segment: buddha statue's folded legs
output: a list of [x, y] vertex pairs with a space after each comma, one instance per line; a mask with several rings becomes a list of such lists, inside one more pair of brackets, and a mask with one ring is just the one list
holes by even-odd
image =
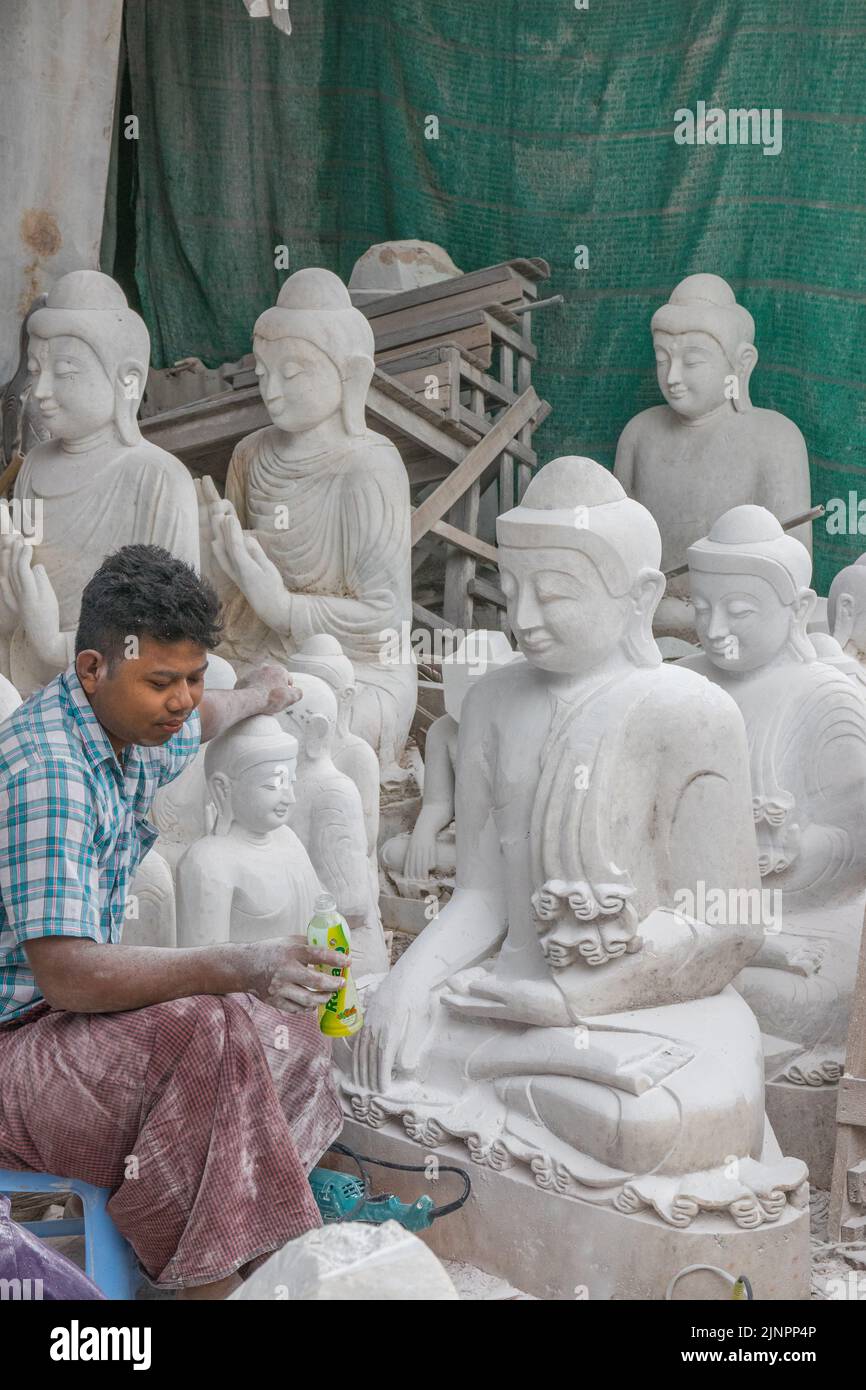
[[343, 1088], [357, 1117], [375, 1128], [396, 1117], [415, 1141], [432, 1148], [454, 1137], [464, 1140], [474, 1161], [497, 1169], [528, 1163], [538, 1185], [627, 1211], [649, 1207], [671, 1224], [684, 1225], [701, 1210], [728, 1211], [737, 1224], [751, 1227], [776, 1218], [807, 1177], [803, 1163], [782, 1158], [771, 1134], [765, 1134], [760, 1036], [752, 1011], [731, 986], [712, 999], [590, 1020], [588, 1025], [553, 1027], [523, 1026], [465, 1015], [461, 1002], [470, 996], [445, 987], [437, 1003], [420, 1064], [411, 1075], [396, 1076], [386, 1094], [374, 1094], [351, 1079], [351, 1056], [345, 1044], [337, 1057], [345, 1073]]

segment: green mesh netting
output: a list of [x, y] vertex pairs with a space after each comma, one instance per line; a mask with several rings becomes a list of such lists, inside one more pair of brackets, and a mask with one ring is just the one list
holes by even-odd
[[[357, 256], [375, 241], [413, 236], [442, 243], [464, 270], [520, 255], [545, 257], [568, 305], [538, 318], [538, 388], [555, 409], [535, 438], [542, 458], [578, 451], [612, 464], [618, 434], [633, 413], [658, 400], [648, 328], [651, 313], [684, 274], [708, 269], [727, 277], [756, 320], [761, 359], [752, 381], [752, 400], [793, 417], [809, 442], [815, 502], [849, 495], [866, 477], [866, 0], [590, 0], [586, 11], [570, 0], [289, 0], [295, 32], [287, 39], [266, 20], [250, 20], [240, 0], [126, 0], [130, 108], [139, 118], [139, 141], [119, 140], [118, 206], [109, 209], [106, 269], [132, 263], [157, 367], [194, 353], [211, 366], [249, 351], [253, 319], [271, 302], [286, 273], [274, 268], [274, 247], [288, 246], [291, 270], [320, 263], [347, 277]], [[701, 101], [720, 107], [783, 108], [783, 151], [770, 158], [757, 146], [678, 146], [673, 141], [674, 111]], [[831, 535], [820, 522], [815, 529], [816, 583], [823, 593], [836, 570], [866, 548], [858, 534]], [[589, 269], [574, 269], [576, 245], [589, 247]], [[424, 138], [427, 115], [439, 117], [439, 140]]]

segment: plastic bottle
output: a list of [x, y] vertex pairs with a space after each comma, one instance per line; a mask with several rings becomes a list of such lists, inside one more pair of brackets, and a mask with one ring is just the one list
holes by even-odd
[[[319, 971], [331, 974], [340, 980], [341, 984], [325, 1004], [319, 1006], [319, 1023], [322, 1033], [331, 1037], [348, 1037], [358, 1032], [364, 1023], [355, 984], [348, 966], [342, 970], [322, 964], [316, 967]], [[350, 930], [344, 918], [338, 912], [334, 898], [328, 892], [317, 895], [314, 904], [315, 913], [307, 928], [308, 946], [320, 949], [328, 949], [347, 954], [351, 951]]]

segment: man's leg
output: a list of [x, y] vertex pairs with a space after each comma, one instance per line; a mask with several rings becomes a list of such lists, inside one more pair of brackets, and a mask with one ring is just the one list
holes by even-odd
[[[279, 1098], [246, 996], [197, 996], [124, 1013], [91, 1015], [54, 1011], [16, 1030], [0, 1033], [0, 1164], [74, 1176], [115, 1190], [108, 1209], [151, 1277], [162, 1287], [213, 1284], [321, 1222], [290, 1127], [291, 1097]], [[289, 1073], [302, 1079], [306, 1058], [317, 1079], [306, 1099], [301, 1126], [303, 1145], [314, 1142], [317, 1104], [325, 1144], [333, 1137], [337, 1104], [327, 1070], [319, 1062], [324, 1042], [309, 1033], [310, 1018], [287, 1014], [279, 1048], [293, 1058]]]

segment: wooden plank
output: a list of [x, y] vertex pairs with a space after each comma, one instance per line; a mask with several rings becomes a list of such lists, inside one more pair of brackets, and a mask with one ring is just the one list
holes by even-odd
[[[380, 301], [376, 301], [367, 307], [372, 310], [375, 306], [378, 312], [367, 315], [378, 339], [380, 333], [403, 329], [434, 328], [436, 324], [447, 317], [475, 309], [485, 309], [491, 305], [521, 306], [525, 301], [521, 283], [513, 276], [505, 274], [500, 281], [483, 286], [463, 287], [451, 296], [434, 298], [427, 294], [424, 299], [410, 306], [392, 304], [379, 310]], [[441, 283], [458, 284], [454, 281]]]
[[[837, 1122], [842, 1125], [866, 1127], [866, 1079], [845, 1075], [840, 1080], [838, 1084]], [[846, 1169], [846, 1180], [847, 1173], [852, 1170]]]
[[[443, 615], [457, 627], [466, 630], [473, 626], [474, 598], [469, 585], [476, 571], [476, 555], [464, 546], [451, 546], [447, 552], [443, 601]], [[480, 479], [476, 478], [449, 513], [449, 524], [465, 536], [475, 536], [478, 528], [481, 490]], [[479, 417], [483, 415], [484, 405], [483, 392], [475, 387], [472, 393], [472, 409]]]
[[519, 430], [525, 427], [537, 413], [542, 404], [531, 385], [500, 417], [487, 434], [472, 448], [449, 476], [414, 512], [412, 518], [412, 540], [413, 544], [429, 531], [434, 522], [441, 520], [445, 514], [463, 494], [503, 452]]
[[375, 359], [378, 366], [384, 366], [395, 359], [404, 355], [408, 348], [438, 346], [454, 344], [464, 353], [468, 354], [484, 369], [490, 366], [493, 350], [493, 339], [488, 327], [482, 324], [469, 326], [460, 330], [449, 329], [440, 334], [431, 335], [422, 339], [410, 338], [388, 345], [376, 345]]
[[469, 588], [473, 596], [502, 608], [508, 607], [504, 593], [495, 585], [479, 577], [474, 577], [470, 582]]
[[[472, 429], [480, 435], [485, 434], [489, 429], [492, 422], [489, 417], [477, 413], [473, 410], [461, 404], [458, 408], [458, 419], [467, 428]], [[510, 449], [513, 456], [523, 463], [532, 468], [537, 465], [537, 455], [535, 451], [523, 444], [517, 439], [512, 439]], [[532, 428], [538, 426], [534, 422]]]
[[413, 602], [413, 617], [423, 625], [433, 629], [448, 629], [450, 626], [443, 617], [434, 613], [416, 602]]
[[518, 276], [507, 262], [458, 276], [377, 299], [362, 307], [361, 311], [373, 323], [383, 316], [419, 305], [436, 305], [463, 295], [475, 289], [516, 281], [519, 295], [520, 283]]
[[[367, 401], [367, 413], [375, 419], [385, 421], [425, 446], [432, 453], [446, 459], [458, 466], [472, 449], [444, 429], [444, 420], [435, 424], [399, 400], [380, 391], [375, 384], [370, 390]], [[415, 401], [407, 391], [410, 401]]]
[[415, 351], [425, 344], [433, 345], [437, 341], [465, 330], [485, 330], [488, 337], [496, 320], [488, 317], [484, 310], [470, 310], [463, 313], [446, 316], [432, 322], [426, 320], [419, 326], [390, 328], [385, 320], [375, 332], [375, 346], [376, 354], [410, 343]]
[[[528, 337], [517, 333], [485, 311], [484, 318], [493, 338], [510, 346], [523, 358], [527, 359], [531, 362], [537, 361], [538, 355], [537, 350]], [[531, 317], [527, 313], [520, 322], [526, 323]]]
[[[470, 534], [443, 520], [434, 524], [429, 530], [459, 549], [462, 549], [476, 558], [490, 564], [498, 565], [498, 549], [474, 535]], [[419, 544], [423, 544], [423, 539]]]

